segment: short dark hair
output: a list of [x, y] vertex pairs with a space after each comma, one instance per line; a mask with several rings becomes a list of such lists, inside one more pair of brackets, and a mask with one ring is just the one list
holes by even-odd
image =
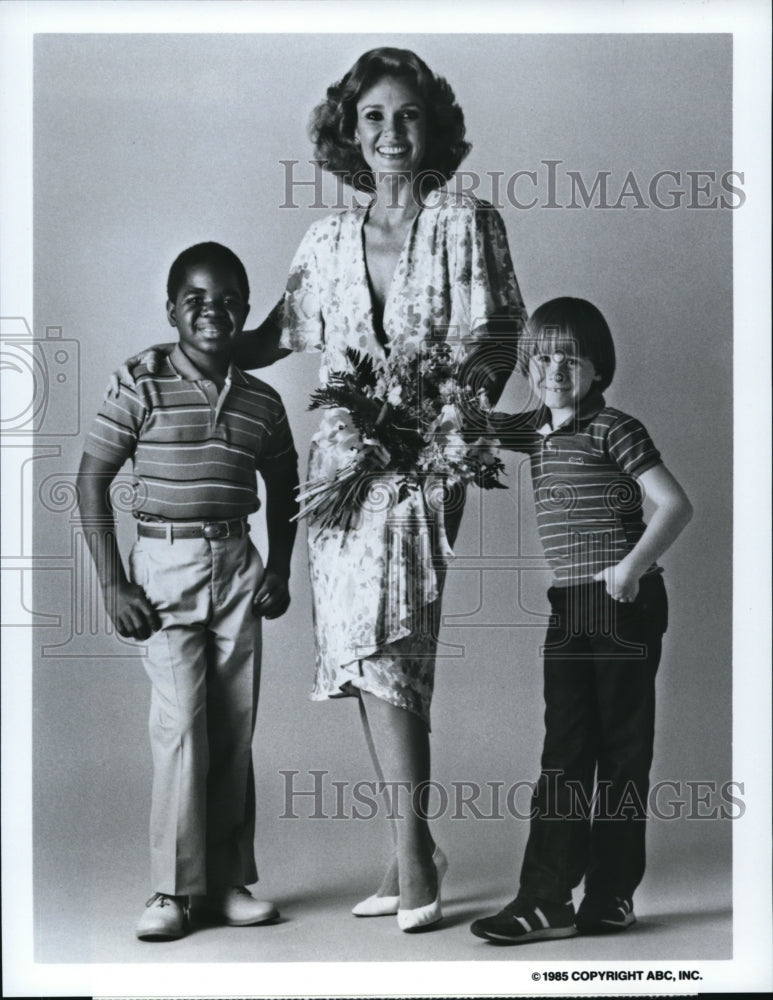
[[325, 98], [312, 113], [309, 129], [317, 157], [328, 171], [337, 173], [344, 181], [361, 190], [372, 191], [375, 187], [372, 174], [354, 137], [357, 118], [357, 103], [364, 92], [385, 76], [407, 79], [415, 88], [425, 105], [427, 114], [427, 148], [421, 170], [423, 176], [422, 191], [436, 188], [451, 178], [472, 147], [465, 139], [465, 126], [463, 113], [450, 86], [444, 78], [435, 75], [412, 50], [382, 47], [365, 52], [344, 77], [329, 87]]
[[559, 297], [546, 302], [535, 310], [526, 325], [521, 342], [521, 356], [524, 368], [528, 368], [528, 358], [543, 351], [550, 353], [557, 350], [576, 351], [578, 355], [591, 361], [599, 378], [595, 384], [600, 392], [610, 386], [616, 367], [616, 355], [612, 335], [604, 316], [597, 307], [587, 300], [570, 297]]
[[217, 265], [232, 271], [237, 280], [246, 302], [249, 302], [250, 289], [245, 267], [235, 253], [228, 248], [216, 242], [204, 242], [189, 247], [180, 253], [171, 266], [167, 281], [167, 296], [170, 301], [174, 301], [189, 268], [204, 265]]

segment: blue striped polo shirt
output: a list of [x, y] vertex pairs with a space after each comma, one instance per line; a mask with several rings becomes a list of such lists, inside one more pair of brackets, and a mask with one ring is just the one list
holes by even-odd
[[142, 364], [134, 370], [135, 386], [121, 385], [119, 398], [104, 400], [86, 441], [84, 450], [96, 458], [120, 464], [131, 457], [136, 483], [133, 511], [135, 515], [168, 520], [223, 520], [245, 516], [259, 509], [256, 471], [267, 472], [277, 463], [298, 461], [282, 399], [274, 389], [231, 364], [222, 392], [197, 369], [177, 345], [153, 375]]
[[[546, 557], [554, 573], [554, 585], [565, 586], [590, 581], [598, 571], [617, 563], [633, 549], [645, 530], [642, 508], [644, 495], [635, 477], [661, 462], [661, 456], [639, 420], [605, 404], [602, 394], [592, 391], [581, 403], [573, 419], [554, 429], [550, 423], [550, 411], [545, 407], [515, 415], [491, 413], [488, 422], [504, 448], [529, 454], [539, 533]], [[656, 563], [647, 572], [659, 571]]]

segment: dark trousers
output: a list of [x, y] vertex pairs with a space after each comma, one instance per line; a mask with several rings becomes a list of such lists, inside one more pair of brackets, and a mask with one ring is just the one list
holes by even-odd
[[654, 739], [655, 681], [668, 614], [666, 592], [660, 573], [641, 578], [637, 601], [627, 605], [611, 600], [602, 582], [548, 590], [553, 613], [544, 648], [545, 738], [539, 780], [533, 796], [530, 831], [521, 872], [520, 896], [565, 903], [584, 875], [586, 896], [631, 898], [644, 873], [646, 810]]

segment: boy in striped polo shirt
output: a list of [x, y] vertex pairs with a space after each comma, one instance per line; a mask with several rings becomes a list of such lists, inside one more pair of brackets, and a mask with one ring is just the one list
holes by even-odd
[[[632, 897], [645, 868], [645, 821], [654, 734], [655, 681], [667, 619], [667, 600], [658, 558], [669, 548], [691, 517], [692, 507], [639, 420], [606, 405], [602, 393], [611, 382], [615, 368], [614, 342], [604, 317], [589, 301], [560, 297], [541, 306], [530, 319], [523, 342], [532, 390], [540, 405], [520, 415], [488, 413], [488, 424], [505, 447], [530, 455], [539, 534], [555, 579], [548, 593], [552, 614], [544, 646], [545, 735], [540, 776], [533, 795], [530, 832], [521, 869], [519, 895], [498, 914], [473, 922], [472, 933], [491, 941], [516, 943], [625, 929], [634, 922]], [[642, 489], [657, 508], [647, 526], [642, 517]], [[584, 897], [575, 918], [571, 892], [585, 876]]]
[[[134, 371], [134, 385], [121, 384], [119, 396], [104, 401], [87, 439], [78, 478], [82, 519], [109, 613], [119, 634], [146, 642], [145, 667], [151, 681], [150, 735], [154, 770], [151, 811], [151, 896], [136, 929], [142, 940], [169, 940], [184, 935], [190, 912], [231, 925], [261, 924], [278, 916], [275, 905], [255, 899], [245, 887], [258, 879], [254, 856], [255, 796], [251, 747], [256, 715], [261, 646], [260, 619], [282, 616], [290, 602], [288, 584], [295, 531], [297, 457], [282, 400], [273, 388], [236, 368], [231, 361], [232, 340], [242, 331], [249, 309], [249, 284], [241, 260], [219, 243], [203, 243], [183, 251], [171, 267], [167, 286], [169, 323], [178, 330], [179, 342], [154, 374], [141, 366]], [[127, 577], [117, 547], [108, 489], [127, 458], [131, 458], [137, 483], [134, 509], [138, 530]], [[259, 509], [256, 469], [264, 480], [269, 549], [266, 567], [249, 538], [248, 515]]]

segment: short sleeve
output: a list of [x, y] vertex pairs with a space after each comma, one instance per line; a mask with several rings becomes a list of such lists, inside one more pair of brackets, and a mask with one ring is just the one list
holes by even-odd
[[146, 411], [135, 390], [121, 383], [120, 393], [117, 399], [111, 398], [104, 400], [90, 430], [84, 446], [84, 451], [93, 456], [120, 466], [127, 459], [134, 455], [139, 435]]
[[256, 466], [259, 471], [267, 471], [277, 465], [285, 463], [297, 464], [297, 455], [287, 416], [283, 405], [279, 402], [271, 434], [264, 442], [261, 452], [256, 461]]
[[621, 414], [610, 428], [607, 437], [607, 448], [611, 457], [623, 472], [629, 475], [637, 476], [661, 462], [661, 455], [641, 422], [635, 418], [625, 414]]
[[470, 264], [470, 331], [473, 335], [478, 331], [487, 339], [483, 328], [488, 327], [488, 333], [511, 329], [515, 338], [520, 333], [526, 318], [526, 312], [513, 267], [506, 231], [501, 215], [489, 204], [477, 202], [471, 219]]
[[293, 259], [280, 309], [279, 319], [282, 327], [280, 347], [296, 351], [308, 351], [321, 350], [324, 345], [324, 321], [322, 315], [320, 292], [320, 276], [317, 259], [316, 248], [319, 238], [318, 224], [314, 223], [306, 232]]

